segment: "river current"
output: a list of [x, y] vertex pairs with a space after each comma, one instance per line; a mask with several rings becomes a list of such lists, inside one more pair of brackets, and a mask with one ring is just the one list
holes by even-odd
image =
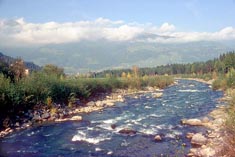
[[[178, 84], [164, 89], [162, 98], [155, 98], [151, 92], [137, 95], [139, 97], [125, 96], [126, 101], [123, 103], [118, 103], [113, 107], [104, 109], [102, 112], [95, 112], [88, 114], [84, 114], [82, 122], [67, 122], [47, 124], [16, 132], [0, 140], [0, 156], [25, 157], [61, 157], [65, 156], [72, 157], [143, 157], [166, 156], [184, 156], [190, 148], [190, 141], [185, 138], [186, 132], [205, 132], [205, 128], [201, 127], [184, 126], [180, 124], [180, 120], [184, 118], [199, 118], [205, 116], [219, 104], [217, 100], [222, 97], [223, 93], [219, 91], [213, 91], [207, 84], [189, 80], [177, 80]], [[138, 131], [135, 135], [127, 135], [118, 133], [118, 131], [124, 128], [128, 128]], [[159, 135], [163, 138], [161, 142], [157, 142], [153, 139], [155, 135]], [[112, 124], [116, 125], [115, 129], [110, 128]]]

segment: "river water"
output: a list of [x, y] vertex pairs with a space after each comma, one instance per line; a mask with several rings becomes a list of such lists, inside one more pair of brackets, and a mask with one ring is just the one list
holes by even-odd
[[[219, 91], [212, 91], [208, 85], [199, 82], [188, 80], [178, 80], [178, 84], [164, 89], [162, 98], [154, 98], [151, 92], [138, 95], [138, 99], [127, 95], [125, 103], [118, 103], [113, 107], [104, 109], [102, 112], [95, 112], [83, 115], [83, 121], [79, 122], [68, 122], [48, 124], [16, 132], [6, 137], [0, 141], [0, 156], [19, 156], [26, 157], [30, 156], [41, 157], [51, 157], [56, 156], [60, 157], [64, 156], [79, 157], [140, 157], [167, 156], [184, 156], [190, 148], [190, 141], [185, 138], [186, 132], [205, 132], [205, 128], [201, 127], [184, 126], [180, 124], [180, 120], [184, 118], [199, 118], [205, 116], [218, 105], [217, 99], [222, 97], [223, 93]], [[131, 136], [118, 133], [122, 128], [129, 128], [137, 131], [137, 134]], [[161, 135], [163, 140], [159, 142], [154, 141], [154, 136], [158, 134]], [[112, 124], [116, 125], [115, 129], [110, 128]], [[186, 143], [186, 147], [181, 145]]]

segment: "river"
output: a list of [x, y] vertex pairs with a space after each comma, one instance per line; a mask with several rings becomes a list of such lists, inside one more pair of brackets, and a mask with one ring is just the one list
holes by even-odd
[[[8, 156], [12, 157], [19, 156], [26, 157], [30, 156], [47, 157], [61, 157], [65, 156], [74, 157], [140, 157], [167, 156], [184, 156], [190, 148], [190, 141], [185, 138], [186, 132], [205, 132], [205, 128], [201, 127], [184, 126], [180, 124], [180, 120], [184, 118], [198, 118], [205, 116], [219, 104], [217, 100], [223, 96], [223, 93], [219, 91], [214, 91], [206, 84], [190, 80], [177, 80], [178, 84], [164, 89], [162, 98], [154, 98], [151, 92], [143, 94], [139, 94], [138, 98], [131, 96], [125, 96], [125, 103], [118, 103], [113, 107], [104, 109], [102, 112], [95, 112], [88, 114], [84, 114], [82, 122], [67, 122], [47, 124], [19, 131], [7, 136], [0, 141], [0, 152], [2, 156]], [[131, 136], [118, 133], [122, 128], [130, 128], [137, 131], [137, 134]], [[164, 139], [160, 142], [154, 141], [154, 136], [158, 134]], [[116, 125], [115, 129], [110, 128], [112, 124]], [[186, 146], [181, 146], [186, 144]]]

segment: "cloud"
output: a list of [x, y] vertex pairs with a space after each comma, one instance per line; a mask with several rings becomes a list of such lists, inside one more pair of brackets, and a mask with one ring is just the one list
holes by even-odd
[[142, 24], [136, 23], [126, 23], [123, 21], [113, 21], [109, 19], [99, 18], [93, 21], [84, 21], [61, 23], [54, 22], [40, 23], [31, 23], [26, 21], [22, 18], [13, 20], [5, 19], [0, 20], [0, 43], [4, 43], [4, 45], [14, 46], [21, 45], [33, 45], [56, 44], [74, 42], [79, 42], [85, 40], [91, 41], [100, 40], [116, 41], [120, 41], [157, 42], [185, 42], [205, 40], [210, 40], [214, 41], [219, 40], [224, 40], [235, 39], [235, 28], [231, 27], [227, 27], [223, 29], [216, 32], [178, 32], [176, 28], [173, 24], [164, 23], [159, 27], [154, 25], [150, 23]]
[[167, 23], [166, 23], [162, 24], [162, 26], [160, 28], [161, 33], [162, 32], [166, 32], [173, 31], [175, 30], [175, 26], [171, 24]]

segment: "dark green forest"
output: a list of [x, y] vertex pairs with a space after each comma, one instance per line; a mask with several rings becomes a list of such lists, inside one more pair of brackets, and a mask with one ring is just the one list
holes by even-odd
[[[225, 53], [219, 56], [218, 58], [204, 62], [199, 62], [184, 64], [171, 64], [159, 66], [151, 68], [148, 67], [144, 68], [139, 68], [139, 73], [141, 76], [148, 75], [162, 75], [166, 74], [170, 75], [185, 74], [189, 74], [200, 75], [204, 74], [213, 73], [213, 72], [223, 74], [223, 73], [227, 73], [231, 68], [235, 68], [235, 52], [233, 51], [231, 52]], [[94, 73], [94, 76], [99, 77], [104, 77], [108, 75], [114, 76], [117, 77], [121, 77], [124, 73], [128, 74], [133, 70], [131, 69], [118, 69], [116, 70], [106, 70], [98, 73]]]

